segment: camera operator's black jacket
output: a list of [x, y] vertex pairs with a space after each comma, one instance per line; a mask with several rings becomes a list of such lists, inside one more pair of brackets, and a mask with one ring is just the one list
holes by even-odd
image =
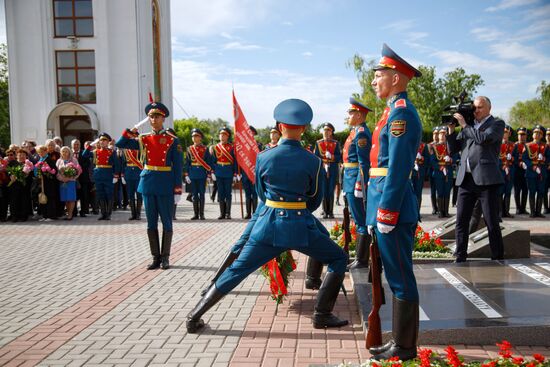
[[458, 152], [461, 152], [461, 159], [456, 178], [456, 185], [460, 186], [465, 178], [467, 161], [469, 160], [472, 175], [474, 182], [478, 185], [491, 185], [504, 183], [500, 169], [499, 153], [504, 132], [505, 122], [491, 116], [476, 130], [473, 125], [466, 125], [459, 134], [455, 132], [448, 136], [448, 144], [452, 155]]

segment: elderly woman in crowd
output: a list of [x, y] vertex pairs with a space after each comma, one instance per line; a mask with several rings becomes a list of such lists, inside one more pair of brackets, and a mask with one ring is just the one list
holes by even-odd
[[31, 188], [33, 180], [33, 173], [34, 165], [28, 158], [28, 152], [24, 149], [20, 148], [16, 153], [17, 158], [11, 167], [16, 168], [16, 174], [13, 170], [10, 176], [9, 190], [11, 219], [13, 222], [22, 221], [27, 221], [28, 218], [32, 213]]
[[60, 150], [61, 158], [56, 161], [57, 172], [57, 178], [61, 183], [59, 187], [60, 199], [61, 202], [65, 202], [67, 215], [64, 219], [67, 220], [73, 220], [74, 209], [76, 201], [76, 180], [82, 171], [77, 159], [73, 158], [71, 150], [68, 146], [63, 146]]
[[0, 222], [5, 222], [8, 218], [7, 214], [10, 201], [10, 190], [9, 185], [11, 181], [10, 176], [8, 172], [8, 167], [14, 166], [17, 163], [16, 158], [16, 151], [10, 147], [5, 153], [6, 157], [0, 160]]
[[[47, 197], [47, 204], [41, 204], [40, 211], [43, 217], [42, 221], [49, 221], [57, 219], [62, 213], [62, 209], [63, 209], [59, 200], [59, 182], [56, 177], [57, 169], [56, 163], [60, 156], [59, 152], [56, 151], [56, 145], [54, 141], [48, 138], [45, 145], [45, 149], [38, 150], [40, 157], [39, 161], [37, 164], [41, 172], [35, 171], [36, 176], [41, 178], [44, 192]], [[49, 167], [49, 173], [43, 170]], [[39, 173], [42, 176], [38, 176]]]

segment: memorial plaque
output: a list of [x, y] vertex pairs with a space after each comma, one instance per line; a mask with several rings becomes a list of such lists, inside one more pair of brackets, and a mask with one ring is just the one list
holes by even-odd
[[[455, 240], [456, 216], [452, 216], [452, 217], [442, 223], [433, 229], [433, 233], [443, 240]], [[480, 221], [479, 220], [477, 231], [486, 227], [485, 222], [482, 217]]]

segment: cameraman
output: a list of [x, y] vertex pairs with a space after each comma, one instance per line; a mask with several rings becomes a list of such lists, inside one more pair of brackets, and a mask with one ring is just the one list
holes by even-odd
[[490, 246], [493, 260], [503, 259], [504, 253], [502, 236], [499, 224], [499, 186], [503, 184], [503, 179], [500, 173], [499, 158], [500, 147], [504, 132], [505, 122], [490, 115], [491, 105], [489, 98], [482, 96], [477, 96], [473, 103], [475, 110], [473, 124], [468, 124], [463, 116], [459, 113], [454, 113], [453, 116], [462, 128], [461, 132], [455, 133], [455, 119], [448, 127], [449, 131], [448, 142], [451, 155], [461, 151], [461, 160], [456, 179], [456, 185], [459, 186], [457, 206], [456, 237], [456, 262], [464, 262], [467, 258], [469, 223], [475, 203], [479, 198], [488, 230]]

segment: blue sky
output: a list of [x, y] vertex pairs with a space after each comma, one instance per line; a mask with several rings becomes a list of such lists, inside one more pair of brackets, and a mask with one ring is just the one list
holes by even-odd
[[[533, 98], [541, 80], [550, 81], [550, 0], [434, 1], [394, 1], [391, 6], [384, 7], [382, 2], [352, 0], [334, 1], [288, 1], [213, 0], [206, 2], [172, 0], [172, 30], [174, 95], [188, 114], [202, 118], [222, 118], [232, 122], [231, 87], [234, 86], [237, 98], [249, 123], [262, 128], [273, 123], [272, 110], [279, 101], [286, 98], [301, 98], [313, 105], [315, 125], [329, 120], [342, 130], [350, 94], [360, 91], [354, 72], [345, 65], [356, 52], [367, 59], [378, 59], [384, 41], [411, 64], [435, 66], [439, 76], [457, 67], [464, 67], [467, 72], [480, 74], [486, 83], [477, 92], [491, 97], [493, 104], [493, 113], [507, 118], [510, 107], [517, 101]], [[175, 117], [185, 117], [184, 112], [174, 103]]]
[[[352, 0], [331, 1], [325, 0], [211, 0], [207, 1], [171, 0], [174, 96], [183, 109], [175, 101], [173, 114], [177, 119], [189, 115], [201, 118], [221, 118], [233, 122], [231, 91], [233, 85], [238, 100], [249, 123], [258, 127], [273, 125], [272, 111], [276, 104], [285, 98], [302, 98], [312, 105], [314, 112], [314, 125], [327, 121], [334, 123], [338, 130], [343, 129], [349, 96], [360, 91], [354, 72], [345, 65], [356, 52], [367, 59], [378, 59], [384, 42], [412, 64], [435, 66], [439, 75], [461, 66], [469, 73], [479, 73], [486, 83], [478, 92], [490, 97], [493, 103], [493, 113], [508, 119], [509, 108], [517, 101], [533, 98], [541, 80], [550, 81], [550, 0], [489, 0], [395, 1], [388, 7], [382, 1]], [[0, 40], [5, 41], [4, 0], [0, 0]]]

